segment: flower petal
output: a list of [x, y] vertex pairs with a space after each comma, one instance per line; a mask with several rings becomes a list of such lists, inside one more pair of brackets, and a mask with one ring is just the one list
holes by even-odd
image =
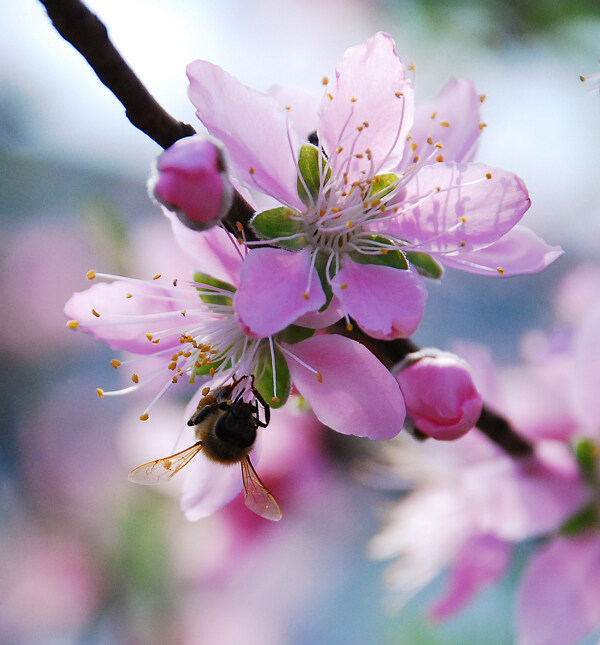
[[291, 124], [301, 142], [308, 139], [308, 136], [317, 130], [318, 123], [317, 112], [320, 100], [318, 95], [304, 88], [284, 85], [275, 85], [268, 89], [269, 95], [273, 96], [277, 102], [282, 108], [289, 109], [289, 116]]
[[[347, 50], [342, 60], [336, 67], [336, 79], [328, 84], [319, 109], [319, 138], [337, 174], [348, 172], [350, 180], [363, 178], [360, 171], [366, 171], [368, 177], [376, 174], [383, 168], [395, 167], [401, 159], [406, 137], [412, 124], [414, 99], [412, 85], [405, 79], [405, 67], [396, 52], [392, 37], [380, 31], [364, 43]], [[336, 152], [341, 147], [342, 151]]]
[[[166, 209], [162, 209], [164, 214], [170, 222], [174, 236], [181, 249], [187, 254], [192, 261], [195, 269], [206, 274], [235, 286], [239, 283], [239, 274], [242, 264], [242, 255], [236, 247], [237, 243], [230, 234], [220, 227], [215, 227], [203, 232], [193, 230], [184, 225], [175, 215]], [[192, 276], [184, 276], [188, 279]]]
[[188, 65], [187, 72], [190, 82], [188, 94], [197, 111], [197, 115], [209, 132], [225, 145], [238, 178], [249, 186], [276, 197], [283, 203], [295, 208], [303, 208], [297, 193], [297, 175], [295, 159], [299, 149], [295, 135], [288, 126], [285, 109], [280, 107], [273, 97], [249, 88], [219, 67], [206, 61], [198, 60]]
[[403, 270], [380, 265], [357, 263], [347, 258], [342, 269], [335, 275], [331, 282], [333, 291], [341, 303], [345, 311], [362, 329], [375, 338], [390, 339], [410, 336], [417, 328], [423, 316], [427, 292], [423, 279], [413, 269]]
[[477, 535], [470, 538], [461, 548], [451, 564], [450, 576], [448, 588], [432, 608], [431, 615], [436, 620], [445, 620], [461, 610], [476, 594], [497, 581], [506, 571], [510, 562], [511, 544], [492, 535]]
[[594, 430], [596, 438], [600, 428], [600, 399], [598, 395], [600, 390], [600, 306], [596, 306], [583, 321], [576, 335], [574, 346], [575, 365], [573, 381], [571, 391], [575, 405], [573, 409], [577, 411], [578, 416], [589, 428]]
[[194, 521], [209, 516], [233, 500], [243, 487], [241, 471], [239, 464], [227, 466], [209, 460], [200, 453], [186, 468], [186, 476], [182, 490], [181, 507], [189, 521]]
[[517, 225], [497, 241], [486, 247], [473, 251], [457, 251], [452, 254], [443, 254], [438, 258], [447, 266], [473, 273], [497, 277], [502, 276], [507, 277], [517, 275], [536, 273], [541, 271], [563, 254], [563, 250], [558, 246], [551, 246], [529, 229], [521, 225]]
[[518, 642], [522, 645], [570, 645], [578, 642], [588, 633], [600, 625], [600, 540], [596, 534], [572, 538], [559, 538], [554, 540], [531, 557], [522, 580], [519, 593]]
[[[422, 159], [431, 154], [432, 163], [440, 153], [446, 161], [471, 161], [476, 151], [478, 140], [482, 132], [480, 113], [481, 100], [471, 81], [464, 79], [450, 79], [435, 98], [416, 105], [414, 124], [410, 132], [410, 143], [405, 147], [403, 160], [399, 168], [404, 170], [413, 163], [416, 154]], [[441, 149], [433, 147], [438, 143], [443, 145]]]
[[480, 164], [439, 163], [422, 167], [397, 196], [399, 211], [397, 219], [389, 224], [390, 230], [410, 242], [414, 250], [442, 254], [471, 251], [487, 246], [505, 236], [521, 218], [530, 205], [530, 200], [524, 183], [512, 173]]
[[[405, 417], [404, 402], [396, 380], [377, 358], [363, 345], [348, 338], [336, 335], [319, 335], [285, 348], [293, 355], [287, 359], [293, 382], [321, 422], [339, 432], [359, 436], [367, 436], [372, 439], [388, 439], [400, 433]], [[315, 373], [296, 360], [294, 356], [320, 374], [320, 381]]]
[[[184, 320], [180, 311], [175, 310], [172, 299], [184, 296], [185, 286], [178, 286], [176, 290], [162, 287], [159, 283], [136, 281], [120, 281], [112, 283], [96, 283], [85, 291], [74, 293], [66, 304], [64, 311], [69, 318], [78, 321], [80, 328], [90, 333], [96, 338], [104, 341], [113, 348], [141, 354], [152, 354], [170, 347], [179, 346], [179, 334], [170, 334], [162, 338], [157, 332], [182, 320], [187, 325], [193, 324], [192, 314]], [[160, 338], [160, 345], [150, 342]]]
[[270, 336], [280, 331], [307, 312], [316, 311], [325, 304], [326, 300], [316, 269], [312, 266], [309, 248], [297, 252], [293, 252], [272, 248], [258, 248], [249, 252], [242, 266], [239, 288], [234, 299], [234, 306], [239, 320], [247, 333], [256, 337]]

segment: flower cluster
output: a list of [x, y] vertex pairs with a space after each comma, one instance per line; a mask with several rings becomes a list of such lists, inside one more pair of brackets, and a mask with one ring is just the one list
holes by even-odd
[[[348, 49], [320, 98], [297, 89], [276, 87], [268, 95], [250, 89], [210, 62], [197, 60], [188, 66], [189, 96], [210, 136], [180, 141], [161, 155], [151, 187], [190, 266], [189, 273], [174, 279], [135, 280], [92, 272], [87, 277], [106, 280], [72, 296], [65, 308], [71, 328], [82, 328], [117, 349], [132, 353], [140, 367], [131, 373], [132, 383], [118, 394], [158, 382], [158, 392], [140, 416], [146, 420], [155, 401], [178, 380], [196, 382], [200, 390], [187, 415], [196, 433], [193, 447], [140, 468], [133, 479], [174, 474], [200, 450], [208, 434], [237, 449], [225, 462], [240, 461], [247, 503], [254, 511], [276, 520], [271, 497], [249, 462], [258, 460], [256, 437], [268, 423], [268, 410], [283, 406], [293, 388], [300, 393], [320, 422], [342, 433], [384, 440], [399, 434], [407, 415], [413, 428], [438, 439], [453, 439], [466, 433], [477, 421], [482, 404], [466, 366], [453, 356], [416, 356], [393, 375], [360, 339], [394, 340], [412, 335], [423, 317], [427, 292], [425, 279], [440, 280], [445, 266], [497, 277], [540, 271], [561, 254], [518, 223], [531, 204], [524, 184], [515, 174], [472, 161], [483, 127], [479, 113], [482, 100], [469, 81], [452, 79], [433, 100], [416, 106], [412, 84], [388, 34], [377, 33], [364, 44]], [[247, 231], [218, 226], [232, 204], [234, 190], [255, 212]], [[422, 377], [430, 384], [426, 391], [417, 384]], [[224, 504], [231, 496], [215, 496]], [[115, 358], [113, 367], [126, 364]]]

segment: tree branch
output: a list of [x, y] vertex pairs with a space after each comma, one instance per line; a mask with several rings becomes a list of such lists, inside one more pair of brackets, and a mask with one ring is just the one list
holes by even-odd
[[137, 77], [110, 41], [106, 27], [80, 0], [40, 0], [45, 7], [48, 15], [57, 31], [82, 54], [103, 84], [112, 92], [125, 108], [126, 116], [134, 126], [146, 134], [163, 148], [167, 148], [180, 138], [194, 134], [195, 130], [191, 125], [178, 121], [168, 114], [156, 101]]

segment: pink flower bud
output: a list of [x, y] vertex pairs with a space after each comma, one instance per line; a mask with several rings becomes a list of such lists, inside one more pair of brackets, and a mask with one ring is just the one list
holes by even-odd
[[478, 420], [482, 409], [482, 398], [475, 386], [467, 363], [454, 354], [433, 349], [426, 349], [408, 355], [397, 368], [396, 376], [405, 400], [407, 415], [420, 431], [438, 440], [451, 440], [462, 436], [474, 426]]
[[155, 198], [167, 208], [175, 213], [184, 224], [193, 230], [204, 230], [218, 223], [229, 211], [233, 198], [233, 189], [228, 178], [222, 149], [215, 140], [201, 135], [194, 135], [177, 141], [160, 155], [157, 160], [157, 176], [151, 179], [149, 187]]

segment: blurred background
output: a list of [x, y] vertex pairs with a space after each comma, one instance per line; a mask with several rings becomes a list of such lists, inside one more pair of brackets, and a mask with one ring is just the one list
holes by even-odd
[[[119, 387], [119, 376], [108, 364], [114, 354], [102, 344], [66, 329], [62, 308], [72, 292], [85, 289], [87, 269], [148, 276], [164, 269], [149, 263], [148, 255], [164, 263], [177, 252], [164, 247], [166, 224], [146, 194], [146, 179], [159, 147], [128, 122], [119, 103], [97, 79], [82, 57], [53, 30], [41, 3], [3, 1], [0, 28], [0, 137], [1, 291], [0, 576], [0, 641], [1, 645], [200, 644], [476, 644], [513, 643], [514, 584], [519, 562], [503, 584], [484, 593], [460, 616], [442, 625], [429, 625], [424, 607], [434, 591], [428, 589], [397, 615], [387, 612], [381, 564], [366, 559], [366, 544], [379, 526], [379, 507], [386, 494], [361, 483], [354, 466], [368, 448], [362, 441], [318, 435], [296, 417], [276, 421], [290, 428], [293, 443], [272, 456], [271, 476], [280, 486], [285, 519], [277, 526], [247, 516], [240, 499], [213, 518], [189, 524], [178, 509], [178, 482], [150, 492], [126, 482], [129, 469], [167, 453], [177, 436], [185, 398], [164, 400], [147, 426], [137, 422], [144, 396], [99, 401], [94, 388]], [[553, 325], [553, 287], [574, 265], [597, 261], [600, 224], [597, 171], [600, 139], [600, 97], [593, 83], [581, 84], [579, 75], [600, 72], [600, 6], [593, 0], [486, 1], [396, 0], [221, 0], [91, 0], [88, 4], [106, 24], [114, 44], [156, 98], [174, 117], [198, 126], [186, 93], [185, 64], [197, 58], [209, 59], [259, 91], [275, 83], [301, 85], [318, 92], [323, 75], [331, 75], [344, 50], [382, 29], [393, 35], [403, 61], [414, 64], [417, 100], [432, 97], [451, 76], [471, 78], [487, 99], [483, 107], [485, 130], [477, 159], [518, 173], [527, 183], [534, 204], [524, 221], [551, 244], [561, 244], [567, 253], [541, 275], [494, 281], [447, 270], [441, 285], [431, 286], [426, 316], [415, 341], [448, 349], [459, 339], [487, 344], [500, 365], [517, 360], [523, 332]]]

